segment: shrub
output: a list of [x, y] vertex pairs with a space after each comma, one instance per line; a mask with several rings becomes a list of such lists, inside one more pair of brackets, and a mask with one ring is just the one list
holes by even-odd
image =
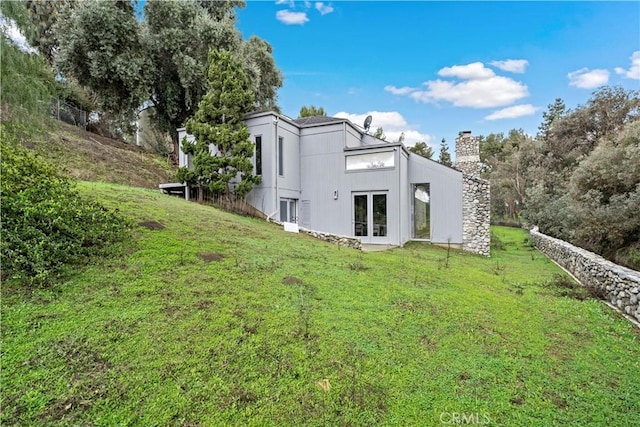
[[103, 253], [113, 243], [123, 239], [128, 235], [129, 223], [124, 217], [108, 210], [96, 202], [80, 196], [77, 192], [73, 181], [59, 173], [56, 168], [48, 164], [18, 144], [15, 132], [2, 124], [0, 128], [1, 160], [1, 194], [2, 202], [0, 256], [3, 277], [8, 277], [30, 284], [42, 284], [57, 277], [64, 266], [81, 263], [91, 256]]

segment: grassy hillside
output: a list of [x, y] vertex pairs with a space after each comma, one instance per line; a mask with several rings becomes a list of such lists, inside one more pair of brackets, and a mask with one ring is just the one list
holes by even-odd
[[[24, 146], [37, 152], [46, 160], [60, 168], [73, 178], [89, 181], [99, 181], [138, 187], [151, 188], [158, 188], [159, 183], [175, 181], [175, 169], [169, 166], [167, 159], [146, 151], [139, 147], [112, 139], [100, 136], [68, 124], [48, 119], [41, 126], [43, 130], [36, 132], [30, 129]], [[19, 126], [14, 123], [7, 125]]]
[[448, 261], [445, 249], [419, 244], [384, 252], [364, 253], [333, 246], [302, 235], [289, 234], [264, 221], [237, 216], [147, 190], [85, 182], [80, 189], [139, 222], [133, 241], [123, 245], [118, 257], [96, 261], [61, 284], [45, 289], [20, 289], [7, 282], [2, 286], [2, 425], [438, 425], [464, 417], [493, 425], [633, 425], [640, 410], [640, 349], [638, 331], [609, 308], [570, 286], [556, 266], [526, 244], [522, 230], [495, 228], [504, 248], [488, 259], [454, 251]]

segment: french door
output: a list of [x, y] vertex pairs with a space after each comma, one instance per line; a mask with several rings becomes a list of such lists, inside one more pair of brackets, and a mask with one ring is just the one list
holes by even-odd
[[353, 194], [353, 216], [352, 220], [353, 228], [353, 235], [360, 238], [363, 243], [388, 243], [387, 206], [387, 192], [359, 192]]

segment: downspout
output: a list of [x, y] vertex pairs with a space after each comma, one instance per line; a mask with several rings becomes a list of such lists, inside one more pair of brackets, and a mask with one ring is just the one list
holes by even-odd
[[398, 237], [398, 245], [403, 247], [402, 222], [402, 212], [403, 210], [401, 204], [401, 191], [402, 191], [401, 187], [402, 183], [401, 176], [402, 161], [402, 157], [403, 149], [402, 151], [402, 145], [397, 149], [398, 161], [398, 205]]
[[278, 182], [278, 178], [279, 166], [278, 162], [279, 156], [279, 151], [278, 128], [278, 116], [276, 115], [274, 122], [274, 132], [275, 136], [274, 140], [274, 144], [275, 150], [274, 148], [275, 159], [274, 163], [275, 167], [274, 174], [275, 185], [274, 188], [275, 202], [274, 207], [275, 211], [268, 217], [270, 217], [274, 215], [279, 212], [279, 205]]
[[346, 122], [343, 121], [343, 148], [346, 148], [347, 146], [346, 126]]

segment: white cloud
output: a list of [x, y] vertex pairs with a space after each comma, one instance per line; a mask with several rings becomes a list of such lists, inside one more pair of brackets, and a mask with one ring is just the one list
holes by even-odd
[[398, 88], [398, 87], [392, 85], [389, 85], [385, 86], [384, 90], [389, 92], [395, 95], [406, 95], [412, 92], [417, 90], [416, 88], [408, 87], [407, 86]]
[[489, 64], [494, 66], [504, 71], [515, 73], [524, 73], [526, 68], [529, 64], [527, 60], [519, 59], [520, 60], [509, 59], [502, 61], [493, 61], [489, 63]]
[[295, 1], [293, 0], [276, 0], [275, 4], [277, 5], [281, 5], [285, 4], [293, 8], [295, 5]]
[[456, 83], [441, 80], [429, 81], [424, 83], [429, 89], [425, 91], [417, 91], [410, 94], [411, 98], [426, 103], [430, 102], [445, 101], [449, 102], [458, 107], [487, 108], [505, 106], [529, 95], [527, 86], [521, 83], [502, 76], [494, 76], [490, 78], [479, 80], [472, 80]]
[[405, 136], [404, 145], [411, 146], [418, 142], [423, 141], [430, 145], [430, 141], [434, 140], [431, 135], [420, 133], [415, 126], [409, 125], [404, 118], [399, 112], [387, 112], [371, 111], [363, 114], [355, 114], [344, 112], [340, 112], [334, 115], [334, 117], [342, 118], [346, 118], [359, 127], [363, 126], [365, 118], [370, 115], [372, 116], [371, 132], [378, 128], [382, 127], [386, 136], [386, 141], [397, 141], [404, 131]]
[[517, 105], [505, 108], [494, 112], [483, 118], [490, 121], [502, 119], [509, 119], [532, 115], [539, 109], [530, 104], [523, 104], [521, 105]]
[[333, 12], [335, 10], [334, 9], [331, 5], [323, 3], [324, 2], [316, 2], [315, 5], [315, 9], [319, 11], [321, 15], [325, 15]]
[[620, 67], [616, 67], [615, 70], [616, 73], [624, 76], [625, 77], [633, 79], [640, 80], [640, 51], [635, 51], [630, 58], [631, 62], [631, 67], [627, 70]]
[[604, 69], [598, 69], [590, 70], [587, 68], [581, 68], [581, 69], [568, 73], [569, 83], [570, 86], [574, 86], [579, 88], [590, 89], [598, 87], [607, 84], [609, 79], [609, 71]]
[[488, 79], [496, 75], [491, 69], [485, 67], [483, 63], [479, 62], [475, 62], [467, 65], [456, 65], [449, 67], [442, 68], [437, 74], [443, 77], [457, 77], [463, 79]]
[[[522, 83], [507, 77], [495, 75], [495, 72], [480, 62], [470, 64], [445, 67], [438, 71], [438, 76], [455, 78], [459, 80], [439, 79], [424, 82], [425, 89], [388, 85], [383, 89], [396, 95], [406, 95], [417, 101], [427, 103], [443, 101], [448, 102], [457, 107], [488, 108], [507, 106], [529, 95], [528, 87]], [[515, 61], [525, 61], [523, 60], [510, 60], [502, 62]], [[511, 64], [512, 70], [516, 67]]]
[[276, 18], [281, 22], [287, 25], [302, 25], [309, 21], [306, 12], [295, 12], [288, 10], [281, 10], [276, 13]]
[[10, 40], [21, 50], [26, 53], [35, 53], [38, 51], [29, 45], [29, 44], [25, 37], [17, 26], [14, 20], [10, 19], [0, 16], [0, 30], [5, 33]]

